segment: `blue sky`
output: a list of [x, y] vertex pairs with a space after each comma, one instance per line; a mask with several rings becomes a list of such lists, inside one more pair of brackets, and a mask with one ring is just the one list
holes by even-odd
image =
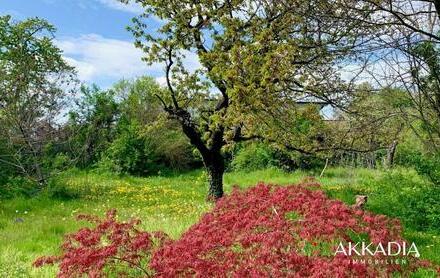
[[[56, 43], [64, 52], [65, 59], [77, 69], [79, 79], [87, 83], [94, 83], [104, 88], [108, 87], [118, 80], [124, 78], [132, 78], [143, 75], [149, 75], [155, 77], [160, 84], [164, 82], [163, 65], [156, 65], [148, 66], [140, 60], [142, 56], [141, 50], [134, 48], [132, 35], [126, 30], [126, 26], [130, 24], [131, 18], [141, 13], [141, 8], [135, 4], [125, 5], [115, 0], [0, 0], [0, 14], [9, 14], [18, 20], [36, 16], [46, 19], [57, 28]], [[186, 60], [187, 67], [194, 69], [198, 67], [198, 61], [195, 56], [190, 54]], [[161, 23], [153, 18], [147, 21], [149, 28], [156, 29]]]
[[[79, 79], [86, 83], [94, 83], [103, 88], [107, 88], [122, 78], [129, 79], [144, 75], [153, 76], [160, 84], [165, 85], [163, 65], [155, 64], [149, 66], [141, 60], [142, 52], [133, 46], [133, 37], [126, 29], [132, 18], [142, 12], [142, 8], [135, 4], [125, 5], [115, 0], [0, 0], [0, 14], [9, 14], [18, 20], [36, 16], [46, 19], [57, 28], [56, 39], [55, 43], [64, 51], [64, 58], [77, 69]], [[190, 71], [200, 67], [197, 57], [192, 53], [186, 53], [185, 65]], [[343, 79], [350, 80], [355, 74], [356, 70], [353, 65], [348, 65], [340, 72]], [[151, 30], [157, 29], [162, 23], [153, 17], [146, 22]]]

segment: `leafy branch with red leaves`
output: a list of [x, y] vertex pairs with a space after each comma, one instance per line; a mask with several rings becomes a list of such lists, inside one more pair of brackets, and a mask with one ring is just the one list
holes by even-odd
[[67, 235], [64, 242], [61, 247], [63, 255], [55, 256], [41, 257], [34, 262], [34, 266], [38, 267], [49, 264], [59, 263], [59, 272], [58, 277], [82, 277], [81, 275], [86, 274], [90, 277], [102, 277], [110, 273], [121, 275], [136, 274], [143, 277], [150, 277], [154, 274], [148, 266], [149, 259], [154, 250], [168, 242], [170, 240], [167, 235], [161, 232], [149, 232], [141, 231], [136, 227], [140, 224], [140, 220], [131, 220], [127, 222], [118, 222], [116, 218], [116, 210], [109, 210], [104, 219], [88, 215], [81, 215], [77, 216], [77, 220], [84, 220], [96, 225], [92, 228], [82, 228], [75, 233]]

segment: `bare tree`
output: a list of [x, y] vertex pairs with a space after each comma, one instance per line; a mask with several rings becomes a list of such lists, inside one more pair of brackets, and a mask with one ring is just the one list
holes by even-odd
[[389, 87], [397, 88], [405, 92], [407, 100], [412, 105], [400, 107], [400, 116], [422, 141], [429, 151], [440, 153], [440, 16], [440, 1], [432, 0], [422, 0], [418, 1], [402, 0], [384, 1], [362, 0], [352, 7], [348, 1], [344, 8], [347, 12], [345, 17], [357, 23], [362, 30], [369, 30], [362, 35], [362, 40], [368, 40], [369, 44], [364, 44], [353, 53], [362, 64], [360, 77], [368, 80], [380, 88]]

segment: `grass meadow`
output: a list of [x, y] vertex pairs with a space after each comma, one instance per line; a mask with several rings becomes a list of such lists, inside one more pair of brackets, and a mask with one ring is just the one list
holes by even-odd
[[[0, 277], [53, 277], [56, 273], [55, 266], [36, 269], [31, 266], [34, 259], [39, 256], [56, 253], [65, 233], [71, 232], [86, 224], [75, 221], [75, 215], [79, 213], [102, 215], [109, 209], [116, 208], [120, 219], [135, 217], [141, 219], [143, 228], [147, 230], [163, 230], [173, 238], [177, 238], [190, 226], [196, 222], [202, 214], [210, 209], [212, 204], [206, 202], [206, 174], [200, 170], [179, 174], [142, 178], [71, 170], [57, 176], [46, 191], [32, 198], [18, 198], [0, 201]], [[410, 169], [398, 169], [389, 171], [348, 168], [331, 168], [326, 171], [322, 177], [317, 179], [330, 197], [352, 204], [356, 194], [367, 194], [369, 198], [366, 208], [374, 212], [400, 218], [404, 225], [405, 238], [416, 243], [422, 257], [440, 264], [440, 231], [424, 225], [424, 218], [417, 219], [417, 215], [411, 216], [407, 209], [409, 202], [413, 202], [419, 188], [429, 183]], [[297, 183], [306, 177], [317, 173], [298, 172], [286, 173], [276, 169], [268, 169], [252, 172], [228, 172], [225, 177], [225, 189], [228, 193], [234, 184], [244, 188], [261, 182], [284, 185]]]

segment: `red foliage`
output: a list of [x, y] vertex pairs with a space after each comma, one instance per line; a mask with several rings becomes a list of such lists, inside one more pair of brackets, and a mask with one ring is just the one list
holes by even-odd
[[85, 220], [96, 225], [94, 228], [83, 228], [73, 234], [67, 235], [64, 242], [61, 247], [63, 255], [59, 256], [41, 257], [34, 262], [34, 266], [39, 267], [48, 264], [59, 263], [60, 272], [57, 277], [82, 277], [83, 274], [88, 274], [89, 277], [103, 277], [107, 273], [115, 273], [123, 276], [127, 270], [132, 269], [136, 270], [144, 276], [151, 276], [148, 266], [148, 261], [154, 249], [168, 241], [168, 238], [162, 232], [150, 233], [138, 230], [136, 227], [140, 222], [139, 220], [132, 220], [128, 222], [118, 222], [116, 219], [116, 210], [110, 210], [104, 219], [100, 219], [94, 216], [84, 215], [79, 215], [77, 220]]
[[[98, 276], [108, 264], [114, 263], [114, 257], [121, 257], [132, 266], [145, 269], [141, 265], [142, 257], [150, 260], [149, 266], [157, 277], [193, 276], [204, 277], [366, 277], [387, 276], [394, 272], [408, 272], [429, 263], [406, 257], [408, 264], [403, 266], [396, 264], [370, 264], [352, 263], [355, 258], [334, 254], [339, 242], [354, 241], [353, 236], [363, 235], [374, 243], [403, 242], [401, 235], [401, 226], [397, 220], [366, 212], [352, 209], [340, 201], [328, 199], [322, 191], [316, 190], [319, 185], [310, 182], [299, 185], [283, 187], [260, 184], [246, 191], [235, 189], [230, 195], [219, 200], [212, 212], [206, 214], [177, 241], [170, 241], [165, 234], [140, 232], [135, 229], [137, 222], [119, 223], [115, 221], [114, 212], [110, 213], [103, 222], [88, 216], [87, 220], [95, 221], [97, 227], [93, 229], [82, 229], [75, 234], [68, 236], [63, 248], [63, 255], [58, 258], [49, 257], [38, 260], [35, 264], [60, 262], [60, 276], [66, 277], [73, 274], [84, 273]], [[360, 259], [388, 259], [380, 255], [373, 257], [363, 257]], [[104, 234], [109, 241], [105, 246], [101, 244]], [[161, 247], [153, 249], [153, 243]]]
[[[401, 235], [401, 227], [398, 221], [384, 216], [354, 210], [340, 201], [328, 199], [322, 191], [310, 189], [318, 184], [309, 183], [301, 186], [278, 187], [260, 184], [244, 192], [235, 189], [231, 195], [218, 201], [214, 210], [206, 215], [183, 235], [181, 239], [165, 246], [154, 253], [151, 263], [158, 276], [163, 277], [194, 275], [202, 277], [218, 276], [223, 277], [232, 275], [238, 277], [246, 276], [295, 277], [357, 277], [378, 276], [396, 271], [408, 271], [421, 265], [417, 262], [411, 262], [410, 269], [404, 269], [397, 265], [373, 265], [352, 263], [352, 258], [333, 255], [339, 241], [351, 241], [350, 234], [368, 234], [370, 242], [386, 244], [390, 241], [403, 242]], [[297, 219], [289, 220], [286, 214], [294, 211], [301, 217]], [[327, 255], [321, 254], [326, 247], [331, 246]], [[312, 249], [308, 254], [307, 249]]]

